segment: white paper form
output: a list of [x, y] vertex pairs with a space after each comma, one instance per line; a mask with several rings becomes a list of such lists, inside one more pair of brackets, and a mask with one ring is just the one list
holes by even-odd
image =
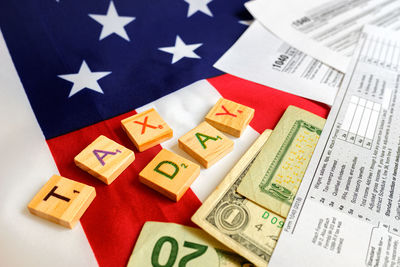
[[400, 33], [372, 26], [366, 26], [363, 32], [349, 68], [327, 120], [326, 124], [295, 199], [269, 265], [270, 267], [295, 266], [400, 266], [400, 123]]
[[313, 57], [345, 73], [350, 59], [358, 40], [363, 25], [367, 24], [371, 24], [395, 30], [400, 29], [400, 1], [396, 0], [280, 0], [256, 0], [245, 4], [254, 17], [261, 21], [263, 25], [279, 37], [291, 45]]
[[268, 31], [256, 20], [229, 50], [215, 63], [215, 67], [227, 73], [280, 90], [332, 105], [338, 89], [343, 77], [342, 73], [330, 67], [294, 48], [285, 43]]

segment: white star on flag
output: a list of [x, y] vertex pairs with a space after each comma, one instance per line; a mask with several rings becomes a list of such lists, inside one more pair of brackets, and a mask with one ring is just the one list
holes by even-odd
[[255, 21], [253, 20], [242, 20], [238, 21], [238, 22], [243, 25], [249, 26]]
[[185, 2], [189, 4], [188, 12], [187, 17], [189, 17], [199, 11], [207, 15], [212, 17], [213, 15], [207, 5], [213, 0], [184, 0]]
[[58, 75], [58, 77], [73, 83], [73, 86], [68, 97], [70, 97], [82, 90], [86, 88], [104, 94], [100, 86], [97, 81], [98, 80], [110, 74], [112, 72], [91, 72], [91, 71], [84, 59], [78, 73], [70, 74]]
[[176, 63], [176, 62], [185, 57], [192, 58], [202, 58], [193, 51], [195, 50], [202, 45], [202, 43], [192, 44], [190, 44], [186, 45], [179, 36], [178, 34], [176, 37], [175, 46], [158, 48], [160, 49], [158, 50], [172, 54], [173, 54], [172, 60], [172, 64]]
[[110, 35], [114, 33], [118, 35], [124, 39], [130, 42], [129, 36], [128, 36], [124, 27], [135, 19], [135, 17], [119, 16], [115, 7], [113, 1], [111, 1], [106, 15], [93, 14], [89, 14], [90, 17], [99, 23], [103, 26], [99, 39], [101, 40]]

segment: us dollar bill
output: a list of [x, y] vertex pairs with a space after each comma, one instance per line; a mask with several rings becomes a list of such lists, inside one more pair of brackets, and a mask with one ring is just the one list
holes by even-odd
[[307, 111], [294, 106], [289, 106], [275, 128], [267, 142], [260, 152], [257, 158], [241, 182], [237, 190], [242, 195], [269, 210], [285, 218], [286, 218], [301, 182], [321, 133], [326, 120], [318, 116]]
[[253, 267], [255, 266], [214, 239], [202, 230], [195, 228], [172, 223], [152, 222], [145, 222], [127, 266], [130, 267], [181, 267], [185, 266], [202, 267]]
[[209, 234], [234, 251], [258, 266], [267, 266], [275, 246], [284, 223], [284, 218], [250, 201], [236, 192], [238, 186], [243, 178], [254, 163], [260, 151], [265, 144], [271, 134], [272, 130], [266, 130], [254, 143], [227, 175], [220, 184], [196, 212], [192, 217], [192, 221], [198, 225]]

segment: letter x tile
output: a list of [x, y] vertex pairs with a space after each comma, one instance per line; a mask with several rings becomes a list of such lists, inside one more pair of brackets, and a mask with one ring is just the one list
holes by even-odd
[[134, 152], [106, 137], [101, 135], [80, 153], [74, 158], [75, 164], [80, 168], [99, 179], [108, 185], [112, 183], [134, 160], [135, 158]]
[[205, 120], [214, 127], [221, 131], [225, 132], [232, 135], [232, 136], [239, 137], [245, 129], [252, 119], [254, 115], [254, 109], [223, 98], [220, 98], [218, 101], [206, 116]]
[[202, 122], [202, 123], [178, 139], [179, 147], [202, 164], [206, 169], [215, 163], [227, 154], [232, 151], [234, 146], [234, 142], [228, 138], [219, 131], [206, 122]]
[[54, 174], [43, 187], [35, 196], [28, 205], [28, 208], [31, 213], [48, 220], [69, 228], [73, 228], [96, 196], [95, 188]]
[[139, 180], [143, 183], [171, 199], [177, 201], [180, 199], [200, 173], [200, 166], [172, 152], [165, 149], [162, 149], [157, 155], [139, 174]]
[[169, 139], [173, 136], [173, 131], [161, 117], [155, 109], [151, 108], [151, 109], [127, 118], [121, 121], [122, 127], [136, 147], [140, 152], [141, 152], [161, 143], [162, 142]]

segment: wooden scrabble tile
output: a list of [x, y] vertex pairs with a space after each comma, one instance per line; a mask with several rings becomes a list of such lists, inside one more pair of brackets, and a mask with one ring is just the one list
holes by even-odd
[[110, 139], [102, 135], [101, 135], [74, 158], [75, 164], [80, 168], [94, 176], [109, 185], [134, 161], [135, 157], [134, 152], [130, 150]]
[[28, 208], [31, 213], [48, 220], [69, 228], [73, 228], [96, 196], [95, 188], [54, 174], [35, 196], [28, 205]]
[[165, 149], [162, 149], [157, 155], [139, 174], [139, 180], [143, 183], [171, 199], [177, 201], [180, 199], [200, 173], [200, 166], [172, 152]]
[[231, 135], [239, 138], [244, 130], [248, 125], [252, 119], [254, 115], [254, 109], [223, 98], [220, 98], [218, 101], [206, 116], [205, 119], [206, 121], [219, 130], [227, 133]]
[[161, 117], [153, 107], [151, 109], [127, 118], [121, 121], [122, 127], [136, 147], [139, 151], [143, 151], [154, 146], [159, 144], [164, 141], [170, 139], [173, 135], [173, 131]]
[[202, 122], [202, 123], [178, 139], [179, 147], [202, 164], [206, 169], [215, 163], [220, 159], [233, 150], [234, 142], [206, 122]]

